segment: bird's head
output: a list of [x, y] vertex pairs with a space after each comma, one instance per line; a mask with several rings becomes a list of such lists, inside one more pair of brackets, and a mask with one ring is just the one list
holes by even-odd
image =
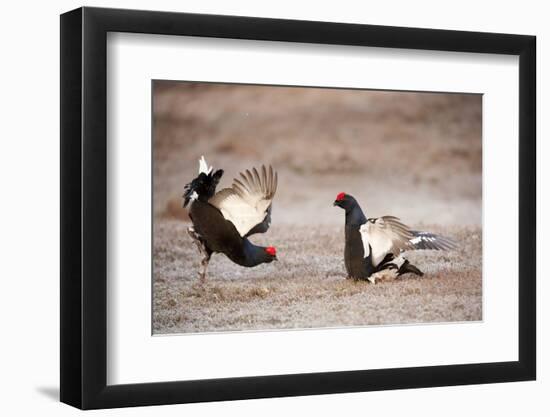
[[270, 262], [278, 260], [276, 254], [276, 248], [272, 246], [269, 246], [264, 248], [264, 251], [266, 255], [265, 260], [266, 263], [270, 263]]
[[333, 206], [337, 206], [347, 211], [353, 208], [357, 203], [354, 197], [350, 195], [343, 192], [340, 192], [336, 197], [333, 203]]

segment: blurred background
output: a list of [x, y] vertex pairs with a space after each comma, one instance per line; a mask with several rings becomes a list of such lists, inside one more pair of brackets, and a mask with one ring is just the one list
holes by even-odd
[[392, 213], [408, 224], [481, 225], [482, 184], [481, 95], [329, 89], [154, 81], [154, 214], [157, 219], [186, 219], [186, 211], [181, 208], [181, 197], [184, 185], [196, 176], [199, 156], [204, 155], [210, 165], [226, 170], [220, 186], [228, 186], [239, 172], [250, 167], [271, 164], [279, 173], [279, 186], [274, 204], [273, 225], [312, 221], [321, 224], [342, 224], [343, 218], [331, 205], [337, 193], [343, 191], [356, 197], [370, 218]]

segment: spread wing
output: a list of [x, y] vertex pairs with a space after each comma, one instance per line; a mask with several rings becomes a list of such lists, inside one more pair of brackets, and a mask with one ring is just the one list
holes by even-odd
[[267, 231], [270, 225], [271, 219], [271, 206], [277, 187], [278, 178], [271, 166], [267, 169], [263, 165], [259, 173], [256, 168], [240, 173], [240, 179], [235, 178], [231, 187], [223, 189], [214, 195], [209, 201], [210, 204], [218, 208], [221, 212], [226, 220], [231, 221], [241, 236], [246, 237], [256, 233], [263, 233]]
[[409, 227], [400, 222], [398, 218], [391, 216], [385, 216], [378, 218], [369, 218], [366, 223], [362, 225], [360, 229], [364, 250], [364, 254], [365, 258], [371, 255], [372, 265], [377, 266], [382, 261], [389, 252], [396, 256], [402, 251], [415, 248], [410, 241], [414, 236]]
[[457, 245], [452, 239], [428, 232], [416, 231], [412, 230], [400, 221], [397, 217], [391, 216], [385, 216], [378, 218], [370, 218], [360, 229], [363, 245], [365, 258], [372, 254], [371, 260], [374, 266], [378, 266], [387, 254], [391, 253], [397, 257], [401, 251], [426, 249], [437, 250], [449, 250], [456, 249]]
[[412, 231], [414, 237], [410, 240], [415, 249], [449, 250], [456, 249], [458, 246], [455, 241], [447, 237], [442, 236], [428, 232], [420, 231]]

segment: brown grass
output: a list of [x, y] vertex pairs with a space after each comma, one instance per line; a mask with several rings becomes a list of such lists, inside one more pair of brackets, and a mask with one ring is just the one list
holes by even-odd
[[185, 232], [186, 224], [174, 221], [161, 221], [155, 232], [154, 329], [155, 333], [167, 333], [325, 327], [360, 325], [437, 322], [481, 320], [482, 292], [480, 265], [481, 235], [479, 228], [447, 229], [447, 233], [459, 241], [461, 249], [450, 252], [410, 252], [406, 257], [426, 272], [425, 276], [419, 278], [408, 275], [395, 281], [372, 284], [345, 279], [343, 263], [343, 227], [335, 227], [314, 231], [303, 228], [274, 227], [270, 234], [270, 242], [278, 245], [279, 262], [252, 268], [243, 268], [233, 264], [222, 255], [214, 255], [210, 267], [208, 281], [204, 287], [199, 284], [196, 274], [200, 257]]

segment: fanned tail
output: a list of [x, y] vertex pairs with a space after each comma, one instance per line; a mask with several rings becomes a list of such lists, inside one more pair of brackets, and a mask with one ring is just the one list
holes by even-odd
[[207, 201], [214, 196], [217, 186], [223, 174], [222, 168], [214, 172], [212, 167], [209, 167], [203, 155], [199, 161], [199, 175], [189, 183], [185, 185], [183, 197], [184, 199], [183, 207], [185, 207], [192, 201], [196, 200]]

